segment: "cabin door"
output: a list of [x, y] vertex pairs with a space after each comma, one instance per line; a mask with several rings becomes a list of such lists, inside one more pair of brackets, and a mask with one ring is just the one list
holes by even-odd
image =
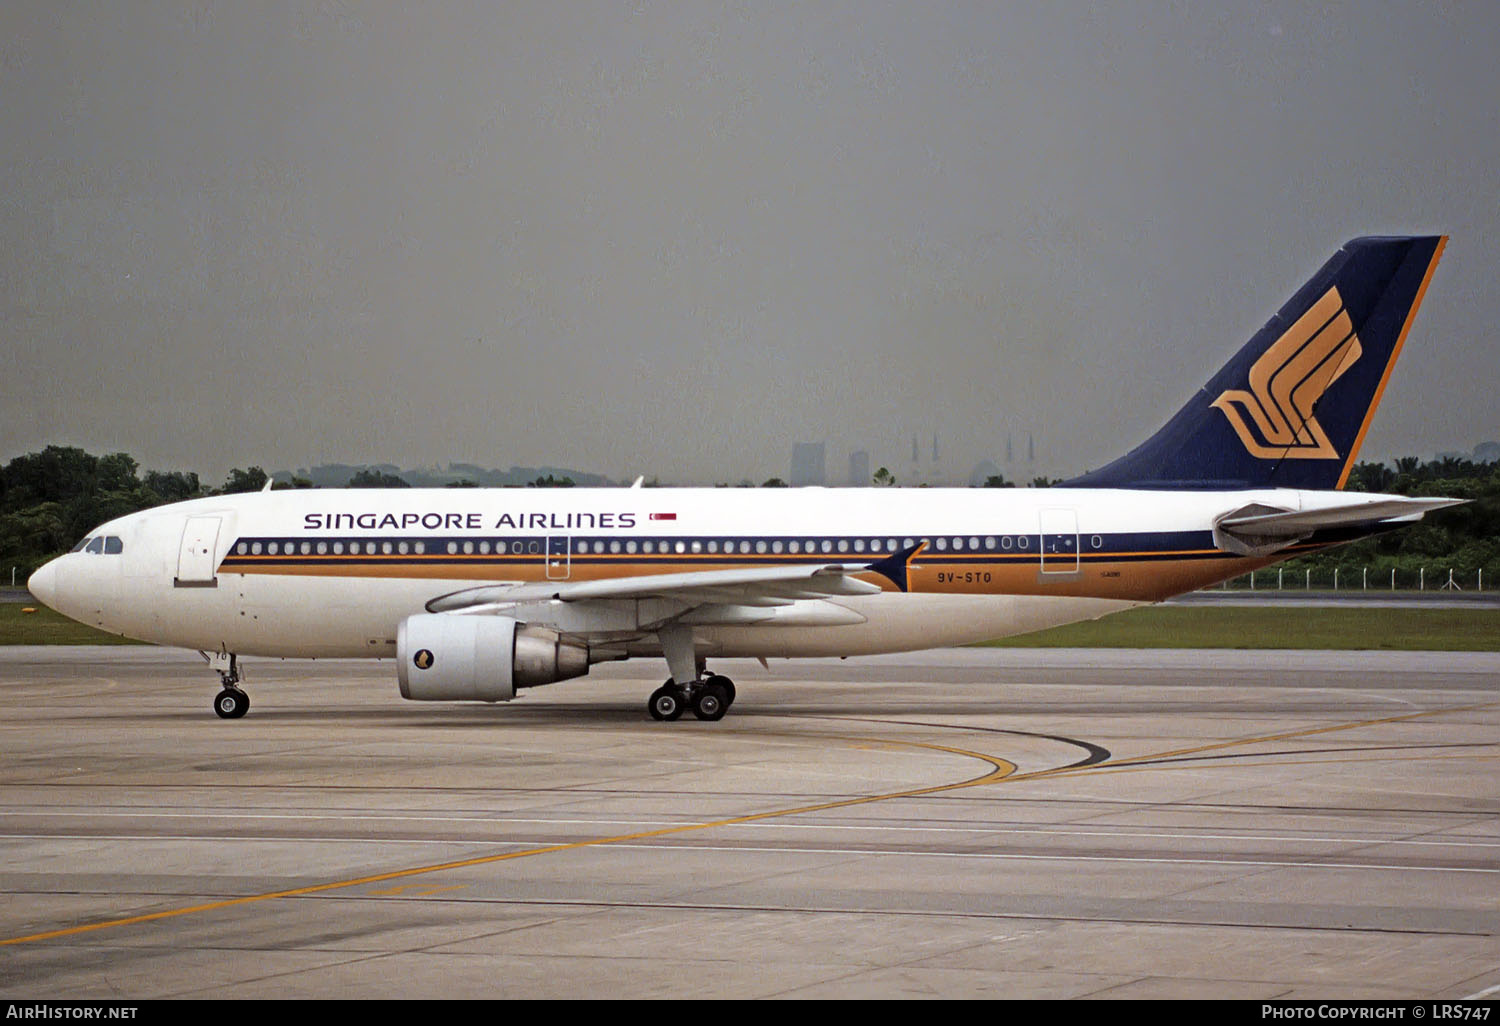
[[217, 516], [196, 516], [187, 518], [181, 540], [177, 570], [174, 585], [180, 587], [214, 587], [217, 583], [215, 574], [217, 540], [221, 525], [221, 518]]

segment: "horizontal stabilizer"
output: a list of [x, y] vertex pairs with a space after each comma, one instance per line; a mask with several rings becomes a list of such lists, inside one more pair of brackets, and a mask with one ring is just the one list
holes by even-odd
[[1420, 519], [1427, 512], [1464, 503], [1469, 500], [1446, 498], [1415, 498], [1386, 496], [1317, 509], [1296, 511], [1275, 510], [1258, 504], [1233, 511], [1215, 522], [1214, 537], [1220, 548], [1243, 555], [1264, 555], [1287, 547], [1319, 530], [1335, 528], [1374, 527], [1384, 524], [1395, 525]]

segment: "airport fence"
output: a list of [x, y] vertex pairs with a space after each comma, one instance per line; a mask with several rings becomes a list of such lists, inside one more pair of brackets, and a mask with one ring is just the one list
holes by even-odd
[[1437, 565], [1410, 567], [1381, 567], [1357, 566], [1322, 568], [1298, 567], [1270, 567], [1226, 581], [1215, 590], [1274, 591], [1354, 591], [1483, 592], [1500, 587], [1500, 571], [1490, 567], [1468, 568]]

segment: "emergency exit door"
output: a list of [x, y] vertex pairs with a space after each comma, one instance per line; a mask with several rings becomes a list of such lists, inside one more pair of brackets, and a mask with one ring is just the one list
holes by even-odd
[[546, 571], [547, 578], [553, 580], [567, 579], [570, 574], [570, 536], [549, 536], [547, 540]]
[[1045, 508], [1040, 511], [1041, 555], [1041, 572], [1049, 574], [1077, 573], [1080, 565], [1079, 546], [1076, 511], [1070, 508]]

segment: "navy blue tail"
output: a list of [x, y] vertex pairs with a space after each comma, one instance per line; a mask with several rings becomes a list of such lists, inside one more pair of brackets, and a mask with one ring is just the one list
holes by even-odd
[[1223, 488], [1282, 487], [1327, 490], [1343, 486], [1447, 238], [1435, 237], [1359, 238], [1347, 243], [1160, 431], [1134, 450], [1102, 468], [1063, 483], [1064, 487], [1137, 488]]

